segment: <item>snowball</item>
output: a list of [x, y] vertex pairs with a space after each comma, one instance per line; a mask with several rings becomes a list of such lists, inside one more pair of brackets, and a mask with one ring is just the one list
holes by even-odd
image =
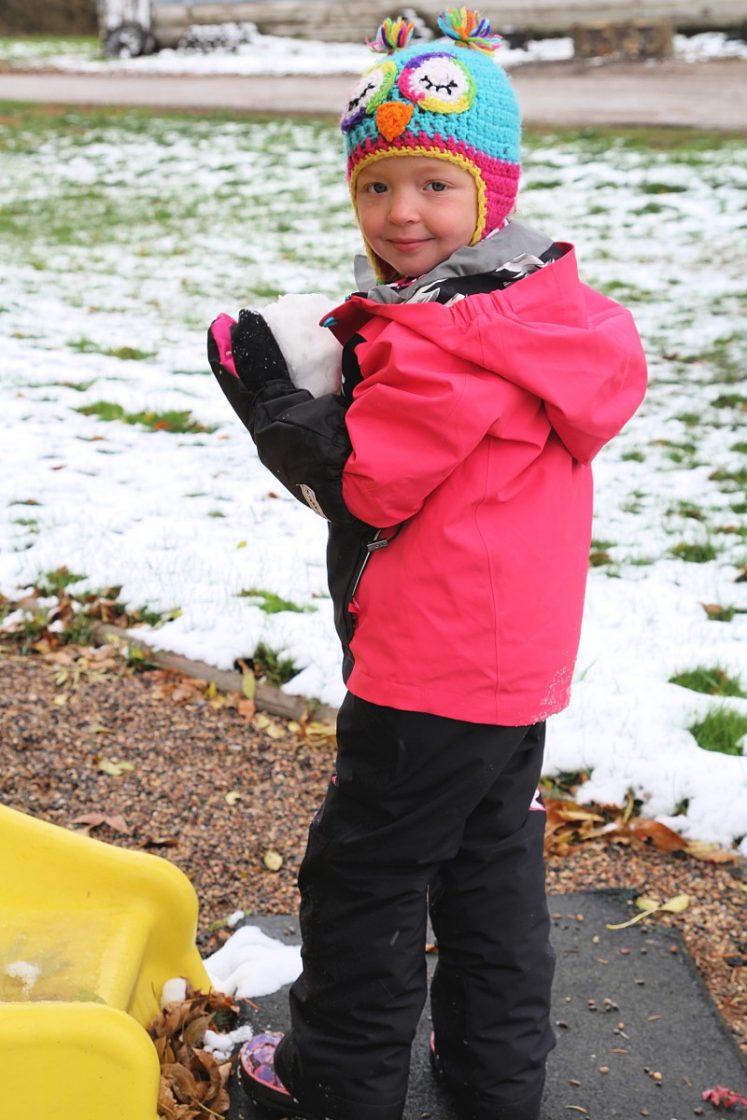
[[297, 387], [308, 389], [315, 397], [339, 392], [341, 379], [341, 346], [330, 330], [319, 326], [319, 322], [330, 309], [330, 299], [320, 294], [292, 294], [280, 297], [276, 302], [261, 309], [261, 313], [271, 329], [288, 364], [291, 379]]

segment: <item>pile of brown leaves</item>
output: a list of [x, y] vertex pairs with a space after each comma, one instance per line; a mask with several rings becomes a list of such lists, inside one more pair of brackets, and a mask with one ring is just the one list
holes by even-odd
[[592, 842], [604, 842], [636, 848], [651, 847], [668, 854], [681, 853], [709, 863], [737, 863], [736, 853], [712, 844], [687, 839], [661, 822], [635, 815], [634, 798], [630, 795], [625, 806], [583, 806], [571, 799], [544, 797], [547, 814], [545, 841], [545, 855], [566, 856], [577, 845]]
[[212, 1055], [200, 1047], [206, 1030], [228, 1030], [235, 1026], [238, 1016], [238, 1008], [232, 1000], [220, 993], [204, 994], [198, 991], [188, 991], [187, 1000], [170, 1003], [149, 1025], [148, 1032], [153, 1040], [161, 1066], [158, 1113], [161, 1120], [197, 1120], [201, 1118], [225, 1116], [230, 1103], [226, 1088], [232, 1065], [231, 1059], [219, 1064]]

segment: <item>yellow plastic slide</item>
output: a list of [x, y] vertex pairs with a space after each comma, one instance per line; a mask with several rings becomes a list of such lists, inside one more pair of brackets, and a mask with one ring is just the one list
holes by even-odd
[[157, 1120], [159, 1063], [145, 1026], [158, 1013], [161, 989], [166, 980], [179, 975], [204, 992], [211, 986], [195, 945], [198, 903], [190, 882], [175, 866], [155, 856], [114, 847], [0, 806], [0, 1079], [3, 1115], [39, 1120]]

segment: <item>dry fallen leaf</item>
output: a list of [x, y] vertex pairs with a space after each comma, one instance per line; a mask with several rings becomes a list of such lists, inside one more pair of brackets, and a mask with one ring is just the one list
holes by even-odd
[[108, 775], [118, 777], [125, 772], [134, 770], [134, 766], [131, 762], [125, 761], [116, 761], [103, 758], [98, 761], [97, 767], [98, 771]]
[[285, 737], [286, 731], [282, 725], [274, 721], [268, 721], [268, 725], [264, 729], [266, 735], [270, 738], [275, 740], [280, 739]]
[[625, 806], [602, 806], [595, 812], [568, 799], [545, 797], [547, 817], [545, 840], [545, 852], [547, 856], [567, 856], [576, 845], [593, 841], [641, 847], [649, 846], [666, 853], [680, 852], [702, 861], [716, 863], [734, 863], [737, 859], [736, 853], [712, 844], [689, 840], [659, 821], [632, 816], [632, 799], [627, 797]]
[[623, 923], [606, 923], [606, 928], [613, 930], [625, 929], [650, 916], [654, 913], [659, 911], [678, 913], [686, 909], [689, 904], [689, 896], [685, 894], [680, 894], [660, 903], [658, 899], [641, 896], [636, 899], [636, 904], [642, 912]]
[[705, 862], [716, 863], [736, 863], [738, 857], [736, 851], [730, 851], [715, 844], [692, 840], [687, 842], [685, 852], [694, 858]]
[[651, 840], [655, 848], [660, 851], [671, 852], [684, 850], [687, 846], [685, 839], [673, 830], [657, 821], [641, 818], [630, 820], [628, 827], [635, 837], [642, 840]]
[[84, 826], [83, 831], [89, 832], [93, 829], [105, 824], [114, 830], [120, 832], [131, 835], [132, 829], [121, 815], [111, 815], [100, 813], [94, 813], [84, 814], [75, 818], [70, 822], [74, 825], [80, 825]]
[[302, 726], [304, 738], [311, 746], [328, 746], [334, 749], [336, 745], [336, 725], [332, 722], [325, 722], [313, 720]]
[[148, 1028], [161, 1064], [161, 1077], [157, 1112], [161, 1120], [195, 1120], [199, 1118], [224, 1116], [230, 1104], [226, 1088], [231, 1062], [219, 1064], [212, 1055], [199, 1048], [207, 1029], [226, 1030], [236, 1025], [238, 1009], [236, 1004], [222, 993], [189, 992], [186, 1000], [169, 1004], [151, 1023]]
[[230, 790], [225, 796], [225, 800], [228, 805], [232, 806], [242, 799], [242, 793], [236, 790]]
[[280, 870], [283, 865], [283, 858], [276, 850], [268, 850], [265, 854], [263, 858], [264, 865], [271, 871], [276, 872]]

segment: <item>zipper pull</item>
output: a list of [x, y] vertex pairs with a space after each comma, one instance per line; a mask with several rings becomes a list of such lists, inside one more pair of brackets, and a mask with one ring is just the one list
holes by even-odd
[[366, 548], [369, 553], [372, 553], [383, 549], [387, 547], [389, 543], [389, 540], [385, 538], [376, 538], [366, 544]]

